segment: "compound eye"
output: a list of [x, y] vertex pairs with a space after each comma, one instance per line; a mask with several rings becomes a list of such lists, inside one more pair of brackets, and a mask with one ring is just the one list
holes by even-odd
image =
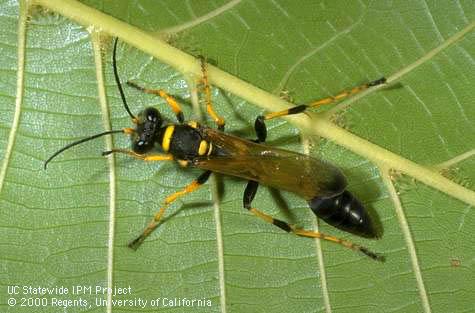
[[149, 142], [147, 141], [141, 140], [137, 140], [139, 141], [135, 141], [133, 145], [133, 151], [139, 154], [143, 154], [147, 152], [152, 148]]
[[153, 108], [147, 108], [144, 113], [145, 116], [148, 121], [156, 123], [160, 118], [160, 116], [159, 111]]

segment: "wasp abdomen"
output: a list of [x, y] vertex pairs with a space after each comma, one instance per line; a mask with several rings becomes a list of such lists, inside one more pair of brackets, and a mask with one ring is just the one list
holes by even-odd
[[339, 229], [365, 237], [374, 238], [378, 236], [375, 230], [371, 219], [363, 205], [348, 191], [344, 190], [341, 194], [328, 198], [316, 197], [309, 201], [308, 202], [310, 207], [315, 214], [329, 224]]

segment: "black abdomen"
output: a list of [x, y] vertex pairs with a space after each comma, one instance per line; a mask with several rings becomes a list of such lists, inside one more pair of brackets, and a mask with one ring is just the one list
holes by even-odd
[[315, 214], [329, 224], [339, 229], [365, 237], [373, 238], [378, 237], [370, 217], [364, 207], [350, 192], [345, 190], [341, 194], [328, 198], [316, 197], [309, 201], [308, 202], [310, 207]]

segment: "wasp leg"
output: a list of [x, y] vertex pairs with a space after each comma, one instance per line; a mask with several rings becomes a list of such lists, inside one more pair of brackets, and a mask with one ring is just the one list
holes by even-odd
[[256, 141], [255, 139], [254, 141], [258, 143], [262, 143], [265, 142], [267, 135], [267, 130], [264, 119], [264, 116], [258, 116], [255, 121], [255, 125], [254, 126], [257, 137]]
[[386, 82], [386, 78], [382, 77], [380, 79], [361, 85], [350, 90], [346, 90], [339, 93], [337, 95], [328, 97], [314, 101], [308, 104], [304, 104], [295, 106], [288, 109], [276, 112], [272, 112], [262, 116], [262, 120], [269, 120], [278, 117], [295, 114], [301, 113], [305, 111], [310, 108], [318, 107], [324, 105], [330, 104], [343, 99], [357, 94], [371, 87], [383, 84]]
[[193, 181], [183, 189], [170, 195], [165, 199], [164, 203], [158, 212], [154, 216], [151, 222], [147, 225], [142, 234], [128, 244], [128, 247], [134, 250], [138, 248], [150, 233], [158, 227], [159, 223], [165, 212], [168, 206], [180, 197], [192, 192], [197, 189], [207, 181], [212, 171], [206, 171]]
[[145, 93], [150, 94], [157, 95], [164, 99], [174, 112], [179, 123], [183, 123], [184, 121], [184, 116], [180, 106], [176, 100], [176, 99], [171, 96], [163, 90], [161, 89], [149, 89], [141, 86], [131, 81], [127, 81], [128, 85], [137, 89]]
[[332, 236], [316, 231], [305, 230], [291, 226], [286, 222], [275, 218], [251, 206], [251, 203], [255, 196], [259, 185], [256, 181], [249, 181], [246, 187], [243, 198], [243, 206], [256, 216], [265, 221], [278, 227], [287, 232], [291, 232], [299, 236], [322, 239], [324, 240], [333, 242], [355, 251], [358, 251], [375, 260], [380, 261], [384, 261], [384, 257], [369, 250], [362, 246], [343, 239]]
[[214, 111], [212, 104], [211, 94], [211, 90], [208, 79], [207, 70], [207, 65], [206, 61], [204, 57], [200, 56], [202, 75], [202, 80], [205, 96], [205, 97], [207, 112], [213, 120], [217, 125], [219, 130], [224, 130], [225, 124], [225, 120]]
[[137, 159], [145, 161], [157, 161], [174, 160], [173, 155], [169, 154], [151, 154], [149, 155], [139, 154], [131, 150], [123, 149], [111, 149], [113, 150], [105, 151], [102, 154], [104, 157], [113, 153], [121, 153], [126, 154]]

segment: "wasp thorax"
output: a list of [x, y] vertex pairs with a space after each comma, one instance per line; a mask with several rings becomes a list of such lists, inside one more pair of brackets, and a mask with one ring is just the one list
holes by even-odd
[[133, 138], [133, 146], [132, 148], [134, 152], [141, 154], [145, 153], [149, 151], [153, 148], [159, 132], [162, 121], [160, 114], [156, 108], [149, 107], [139, 114], [137, 124]]

